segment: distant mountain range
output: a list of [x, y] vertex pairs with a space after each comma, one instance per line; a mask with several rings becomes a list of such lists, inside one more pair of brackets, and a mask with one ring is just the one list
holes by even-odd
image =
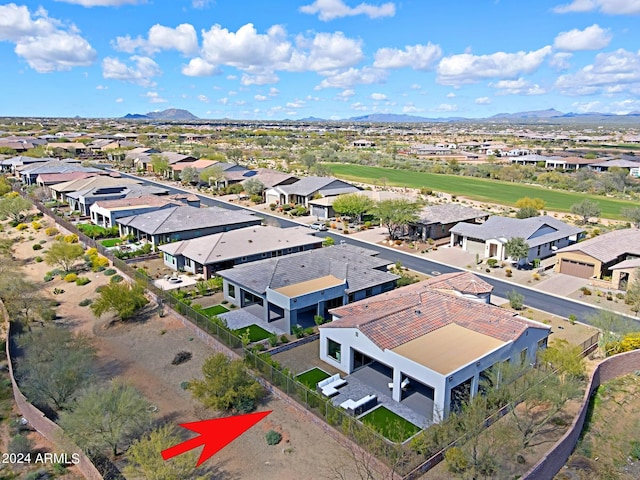
[[198, 120], [199, 118], [187, 110], [181, 109], [166, 109], [162, 111], [151, 112], [144, 114], [133, 114], [129, 113], [122, 118], [126, 119], [155, 120]]

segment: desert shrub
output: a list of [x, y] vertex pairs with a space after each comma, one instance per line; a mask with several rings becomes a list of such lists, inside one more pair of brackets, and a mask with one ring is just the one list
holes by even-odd
[[274, 203], [270, 203], [269, 206], [270, 210], [273, 211], [276, 209], [276, 204]]
[[114, 269], [110, 268], [104, 271], [104, 275], [107, 276], [115, 275], [118, 272]]
[[16, 227], [16, 228], [18, 231], [22, 231], [28, 228], [28, 225], [24, 223], [19, 223]]
[[77, 234], [68, 234], [70, 235], [65, 235], [63, 240], [67, 243], [78, 243], [79, 239]]
[[266, 433], [265, 437], [267, 444], [273, 446], [273, 445], [277, 445], [282, 439], [282, 435], [278, 432], [274, 430], [270, 430]]
[[42, 227], [42, 226], [39, 222], [33, 221], [31, 224], [32, 228], [37, 231], [38, 229], [39, 231]]
[[181, 389], [186, 390], [189, 388], [190, 382], [186, 381], [182, 381], [180, 385]]
[[85, 277], [78, 277], [75, 281], [76, 285], [81, 286], [85, 285], [91, 282], [91, 281], [89, 278]]
[[91, 305], [92, 301], [91, 299], [87, 298], [85, 298], [79, 302], [79, 306], [83, 307]]
[[289, 341], [289, 337], [288, 339], [287, 335], [284, 334], [280, 336], [280, 342], [283, 343], [288, 343]]
[[39, 311], [39, 315], [44, 322], [51, 322], [55, 320], [57, 316], [56, 311], [51, 308], [44, 308]]
[[508, 269], [505, 269], [505, 275], [508, 277], [512, 277], [513, 274], [511, 269], [510, 268], [506, 268]]
[[515, 309], [516, 310], [520, 310], [523, 308], [524, 296], [515, 290], [511, 290], [513, 291], [508, 292], [507, 297], [509, 301], [511, 308]]
[[110, 283], [119, 283], [123, 281], [123, 277], [121, 275], [117, 274], [115, 275], [113, 275], [110, 280]]
[[250, 196], [250, 201], [254, 203], [262, 203], [262, 195], [256, 194]]
[[54, 236], [59, 234], [59, 230], [55, 227], [49, 227], [45, 229], [45, 234], [48, 236]]
[[592, 295], [592, 292], [588, 287], [584, 286], [585, 287], [581, 287], [580, 290], [583, 294], [587, 296]]
[[41, 244], [34, 244], [32, 247], [33, 251], [42, 250], [42, 248], [43, 248]]
[[47, 273], [44, 277], [43, 279], [45, 282], [49, 282], [53, 280], [54, 278], [54, 276], [49, 273]]
[[488, 259], [487, 260], [487, 265], [492, 268], [494, 268], [497, 266], [498, 262], [498, 260], [494, 258], [490, 258]]
[[179, 365], [188, 361], [192, 359], [192, 353], [187, 351], [179, 351], [174, 357], [174, 358], [171, 363], [173, 365]]
[[41, 263], [43, 260], [44, 259], [40, 256], [36, 256], [34, 260], [37, 263]]
[[18, 453], [29, 454], [34, 450], [34, 445], [32, 441], [26, 436], [19, 433], [10, 439], [8, 446], [8, 451], [11, 453]]
[[541, 279], [541, 277], [539, 273], [534, 273], [532, 276], [533, 280], [536, 280], [537, 281]]
[[469, 462], [465, 454], [460, 448], [456, 447], [452, 447], [447, 450], [445, 454], [445, 460], [448, 470], [453, 473], [462, 473], [469, 468]]
[[75, 282], [78, 278], [77, 274], [73, 273], [69, 273], [64, 277], [64, 281], [70, 283]]

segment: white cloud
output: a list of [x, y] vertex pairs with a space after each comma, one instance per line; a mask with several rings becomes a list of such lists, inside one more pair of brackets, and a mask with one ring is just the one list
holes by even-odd
[[223, 105], [227, 105], [229, 101], [227, 97], [220, 98], [217, 102]]
[[563, 75], [558, 78], [555, 85], [564, 93], [571, 95], [593, 94], [599, 91], [607, 93], [619, 93], [623, 91], [640, 94], [640, 52], [630, 52], [623, 49], [619, 49], [613, 52], [601, 53], [596, 55], [594, 63], [585, 67], [574, 73]]
[[124, 99], [122, 98], [118, 98], [114, 101], [117, 103], [123, 103], [124, 101]]
[[537, 50], [528, 52], [521, 51], [516, 53], [497, 52], [489, 55], [474, 55], [470, 53], [458, 54], [443, 58], [440, 62], [437, 69], [437, 81], [442, 84], [455, 86], [464, 84], [475, 83], [487, 78], [513, 78], [524, 73], [531, 73], [539, 67], [547, 56], [553, 51], [550, 45]]
[[191, 58], [188, 65], [183, 66], [182, 73], [187, 76], [198, 77], [210, 76], [215, 74], [219, 74], [220, 70], [216, 66], [209, 63], [205, 60], [199, 57]]
[[491, 103], [491, 101], [489, 97], [479, 97], [474, 100], [475, 104], [482, 105], [486, 105]]
[[278, 96], [279, 92], [279, 91], [277, 88], [273, 87], [271, 87], [269, 91], [269, 96], [274, 97]]
[[423, 87], [419, 84], [415, 83], [410, 86], [410, 88], [413, 90], [419, 90]]
[[91, 7], [102, 6], [106, 7], [137, 4], [146, 2], [146, 0], [55, 0], [55, 1], [73, 4], [80, 5], [86, 7]]
[[388, 99], [386, 98], [388, 97], [384, 94], [382, 93], [372, 93], [370, 96], [370, 98], [376, 101], [380, 101]]
[[409, 67], [415, 70], [428, 70], [433, 68], [436, 62], [442, 55], [442, 50], [440, 46], [429, 43], [426, 45], [421, 45], [405, 46], [404, 50], [389, 48], [382, 48], [376, 51], [375, 56], [374, 66], [380, 68], [402, 68]]
[[209, 7], [212, 2], [212, 0], [192, 0], [192, 7], [198, 9], [203, 9]]
[[108, 88], [108, 86], [102, 85], [97, 85], [96, 88], [96, 90], [107, 90]]
[[119, 80], [124, 82], [133, 83], [146, 87], [152, 87], [156, 83], [151, 79], [163, 73], [157, 63], [152, 59], [148, 57], [137, 56], [133, 56], [129, 58], [135, 65], [129, 66], [122, 62], [117, 58], [111, 57], [107, 57], [102, 61], [103, 75], [104, 78], [109, 79]]
[[117, 50], [128, 53], [133, 53], [138, 50], [145, 52], [147, 54], [153, 54], [163, 50], [176, 50], [186, 55], [197, 52], [198, 46], [198, 42], [196, 30], [191, 24], [185, 23], [172, 28], [157, 24], [151, 27], [148, 32], [146, 39], [140, 36], [133, 38], [128, 35], [121, 37], [117, 37], [112, 46]]
[[448, 93], [446, 97], [449, 98], [456, 98], [456, 94], [453, 92], [449, 92], [451, 93]]
[[333, 33], [318, 33], [311, 40], [300, 35], [297, 39], [297, 49], [292, 52], [292, 56], [287, 65], [283, 65], [282, 69], [293, 71], [325, 71], [353, 66], [359, 63], [363, 57], [362, 48], [362, 41], [346, 37], [341, 31]]
[[241, 84], [245, 86], [256, 85], [264, 85], [276, 83], [279, 81], [279, 77], [275, 73], [270, 71], [266, 71], [265, 73], [255, 74], [243, 74], [241, 80]]
[[8, 41], [15, 44], [15, 53], [26, 60], [29, 66], [40, 73], [69, 70], [74, 67], [91, 65], [95, 61], [96, 52], [90, 44], [79, 33], [78, 29], [74, 25], [64, 26], [59, 20], [49, 17], [47, 11], [41, 8], [32, 14], [26, 6], [21, 6], [12, 3], [5, 5], [0, 5], [0, 41]]
[[493, 87], [499, 90], [498, 95], [537, 95], [547, 93], [544, 89], [537, 84], [532, 84], [521, 77], [516, 80], [502, 80], [494, 83], [490, 83], [489, 86]]
[[368, 107], [360, 102], [356, 102], [350, 105], [353, 110], [360, 111], [367, 111], [368, 109]]
[[394, 3], [390, 2], [377, 6], [365, 3], [362, 3], [355, 7], [350, 7], [342, 0], [315, 0], [312, 4], [306, 5], [299, 8], [300, 12], [313, 15], [318, 14], [319, 19], [323, 21], [329, 21], [337, 18], [341, 18], [350, 16], [365, 15], [370, 18], [391, 17], [395, 15], [395, 7]]
[[351, 68], [345, 71], [337, 72], [329, 74], [327, 76], [320, 84], [315, 87], [316, 90], [327, 88], [334, 88], [349, 89], [354, 86], [360, 84], [368, 84], [381, 83], [386, 80], [388, 73], [384, 70], [368, 67], [364, 67], [360, 69]]
[[402, 112], [405, 114], [419, 113], [420, 112], [424, 110], [418, 108], [411, 102], [403, 106]]
[[553, 55], [549, 61], [549, 65], [553, 68], [559, 71], [567, 70], [571, 67], [569, 61], [573, 56], [573, 54], [568, 52], [558, 52]]
[[607, 29], [602, 29], [599, 25], [595, 24], [588, 27], [583, 30], [575, 29], [566, 32], [562, 32], [555, 38], [554, 45], [556, 49], [569, 51], [592, 50], [598, 50], [606, 47], [610, 43], [612, 36]]
[[152, 91], [149, 91], [144, 95], [149, 99], [150, 103], [158, 104], [159, 103], [165, 103], [168, 101], [163, 98], [156, 92]]
[[558, 13], [589, 12], [595, 10], [607, 14], [615, 15], [636, 14], [640, 14], [640, 0], [573, 0], [572, 3], [560, 5], [554, 8], [554, 12]]
[[200, 102], [207, 103], [211, 102], [210, 101], [210, 100], [206, 95], [200, 94], [202, 95], [198, 95], [197, 98]]
[[302, 100], [297, 99], [293, 102], [287, 102], [285, 106], [288, 108], [298, 109], [299, 108], [303, 108], [305, 105], [307, 103]]
[[263, 95], [258, 94], [254, 96], [254, 99], [257, 101], [266, 101], [268, 97]]
[[437, 107], [433, 110], [440, 112], [454, 112], [458, 110], [458, 106], [454, 104], [441, 103], [438, 107]]
[[355, 96], [355, 91], [352, 89], [346, 89], [336, 95], [336, 100], [347, 102], [351, 97]]

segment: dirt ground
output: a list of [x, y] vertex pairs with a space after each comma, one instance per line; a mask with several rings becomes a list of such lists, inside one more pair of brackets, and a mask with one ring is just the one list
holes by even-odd
[[[52, 268], [44, 263], [34, 263], [34, 257], [43, 251], [34, 252], [31, 246], [41, 240], [52, 241], [42, 230], [35, 232], [30, 228], [22, 234], [24, 241], [14, 247], [14, 256], [25, 261], [24, 273], [29, 279], [42, 284], [42, 292], [59, 302], [57, 322], [90, 336], [98, 350], [100, 379], [124, 378], [140, 390], [157, 409], [156, 419], [177, 424], [216, 416], [215, 412], [207, 411], [181, 387], [181, 383], [200, 376], [203, 362], [213, 351], [171, 315], [161, 318], [152, 312], [154, 305], [149, 305], [137, 320], [126, 324], [114, 323], [109, 315], [97, 320], [87, 307], [77, 305], [83, 298], [94, 298], [96, 287], [109, 281], [102, 273], [84, 272], [92, 281], [89, 285], [81, 286], [58, 279], [44, 284], [43, 276]], [[273, 410], [267, 418], [219, 453], [206, 464], [212, 479], [263, 479], [267, 480], [335, 478], [330, 465], [342, 467], [350, 479], [354, 462], [346, 448], [324, 432], [322, 428], [302, 418], [298, 412], [278, 399], [270, 398], [259, 410]], [[268, 446], [264, 435], [270, 428], [282, 432], [283, 440], [278, 446]], [[192, 352], [192, 360], [179, 366], [170, 365], [174, 355], [181, 350]], [[64, 293], [53, 296], [53, 288], [64, 289]], [[15, 236], [15, 229], [6, 228], [4, 235], [9, 231]], [[49, 218], [48, 225], [54, 224]]]

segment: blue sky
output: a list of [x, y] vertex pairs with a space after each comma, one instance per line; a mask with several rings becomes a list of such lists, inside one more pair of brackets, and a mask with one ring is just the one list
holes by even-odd
[[626, 113], [640, 110], [640, 0], [400, 0], [396, 1], [362, 0], [42, 0], [0, 4], [0, 116], [63, 116], [114, 117], [169, 108], [185, 108], [201, 118], [261, 119], [345, 118], [373, 113], [403, 113], [428, 117], [486, 117], [497, 113], [555, 108], [561, 111]]

